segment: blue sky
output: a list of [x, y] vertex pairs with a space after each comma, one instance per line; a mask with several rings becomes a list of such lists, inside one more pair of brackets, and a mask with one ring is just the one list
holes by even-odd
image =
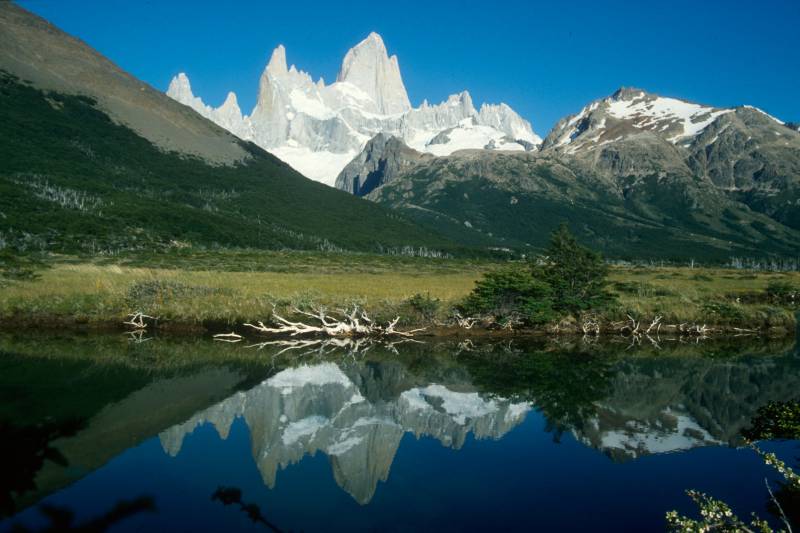
[[212, 105], [220, 105], [229, 89], [237, 93], [243, 112], [249, 112], [255, 101], [258, 79], [275, 45], [285, 44], [288, 60], [317, 78], [333, 81], [345, 52], [372, 31], [382, 34], [390, 53], [397, 54], [412, 104], [441, 101], [449, 94], [468, 88], [476, 103], [505, 101], [533, 123], [534, 129], [543, 136], [560, 117], [576, 112], [589, 101], [609, 94], [621, 86], [635, 86], [661, 94], [719, 106], [752, 104], [786, 121], [800, 121], [800, 47], [796, 38], [800, 22], [800, 0], [722, 1], [627, 1], [517, 2], [509, 0], [500, 3], [443, 1], [409, 2], [285, 0], [281, 2], [248, 0], [17, 0], [22, 5], [90, 44], [129, 72], [164, 91], [173, 75], [184, 70], [190, 77], [194, 92]]

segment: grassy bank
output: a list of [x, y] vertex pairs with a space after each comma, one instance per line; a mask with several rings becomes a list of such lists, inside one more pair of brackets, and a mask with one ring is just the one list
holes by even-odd
[[[120, 323], [128, 313], [138, 310], [159, 318], [161, 324], [225, 327], [269, 317], [275, 303], [279, 309], [314, 304], [339, 307], [358, 302], [379, 319], [401, 315], [405, 324], [418, 324], [446, 319], [485, 271], [500, 267], [499, 263], [459, 260], [408, 258], [365, 255], [260, 252], [232, 254], [211, 252], [192, 256], [136, 257], [86, 261], [65, 257], [51, 262], [49, 268], [38, 270], [29, 279], [4, 279], [0, 288], [0, 320], [7, 326], [37, 325], [73, 323], [95, 325]], [[609, 288], [618, 295], [618, 305], [606, 313], [607, 320], [624, 320], [627, 314], [647, 319], [660, 314], [665, 323], [693, 322], [754, 329], [782, 328], [794, 332], [795, 320], [791, 302], [774, 300], [765, 292], [770, 283], [780, 282], [795, 287], [800, 286], [800, 273], [757, 273], [736, 270], [701, 268], [616, 268], [611, 271]], [[421, 300], [412, 301], [415, 294], [425, 295]]]

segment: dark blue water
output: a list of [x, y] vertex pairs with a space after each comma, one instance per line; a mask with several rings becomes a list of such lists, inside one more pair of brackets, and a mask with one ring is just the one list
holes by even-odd
[[[495, 363], [493, 359], [412, 354], [405, 358], [298, 360], [292, 368], [235, 370], [247, 380], [183, 413], [165, 415], [179, 400], [142, 412], [150, 399], [180, 388], [184, 403], [188, 394], [206, 395], [224, 379], [205, 367], [157, 378], [101, 404], [79, 431], [51, 442], [65, 451], [67, 465], [45, 464], [37, 474], [37, 487], [17, 498], [20, 509], [1, 526], [21, 525], [36, 530], [51, 523], [40, 510], [47, 506], [70, 510], [70, 524], [81, 524], [108, 513], [118, 502], [148, 496], [156, 507], [113, 522], [112, 531], [216, 531], [280, 529], [286, 531], [489, 531], [663, 531], [666, 510], [694, 513], [685, 489], [696, 488], [728, 502], [744, 518], [752, 511], [770, 519], [763, 479], [777, 480], [770, 469], [740, 441], [737, 433], [759, 406], [769, 400], [787, 399], [798, 392], [800, 361], [792, 348], [780, 353], [615, 356], [602, 353], [594, 356], [546, 353], [530, 349]], [[762, 445], [794, 465], [800, 452], [797, 441], [767, 442]], [[604, 384], [573, 405], [563, 393], [583, 379]], [[220, 486], [238, 489], [241, 503], [226, 504], [211, 497]], [[260, 519], [254, 523], [241, 506], [255, 503]], [[107, 367], [91, 380], [115, 379]], [[546, 364], [523, 362], [535, 357], [551, 357]], [[27, 364], [51, 365], [52, 359]], [[5, 388], [24, 386], [18, 379]], [[38, 378], [27, 372], [32, 387]], [[511, 371], [515, 377], [496, 382]]]

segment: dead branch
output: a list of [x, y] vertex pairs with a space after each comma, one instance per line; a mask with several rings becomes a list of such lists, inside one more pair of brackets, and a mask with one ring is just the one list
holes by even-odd
[[480, 319], [472, 317], [462, 317], [459, 313], [455, 313], [453, 317], [456, 322], [458, 326], [464, 329], [472, 329], [476, 324], [480, 322]]
[[216, 341], [234, 343], [240, 342], [243, 338], [242, 336], [235, 333], [234, 331], [230, 333], [218, 334], [213, 335], [213, 340]]
[[657, 315], [651, 323], [650, 325], [645, 332], [646, 335], [649, 335], [654, 328], [660, 328], [660, 324], [663, 317], [661, 315]]
[[146, 315], [139, 311], [138, 312], [127, 314], [128, 320], [123, 322], [124, 325], [128, 325], [132, 326], [137, 329], [146, 329], [147, 325], [143, 319], [157, 320], [157, 318], [147, 315]]
[[399, 316], [384, 326], [374, 322], [363, 309], [356, 305], [350, 310], [341, 309], [337, 311], [342, 318], [337, 318], [327, 313], [324, 308], [312, 308], [311, 312], [301, 310], [296, 307], [292, 309], [293, 313], [311, 318], [318, 322], [318, 325], [309, 324], [299, 321], [291, 321], [279, 315], [273, 311], [272, 320], [276, 323], [276, 327], [269, 327], [260, 321], [255, 324], [243, 324], [262, 334], [280, 334], [292, 336], [317, 335], [325, 337], [412, 337], [416, 334], [423, 331], [427, 328], [422, 328], [406, 331], [395, 329], [400, 320]]

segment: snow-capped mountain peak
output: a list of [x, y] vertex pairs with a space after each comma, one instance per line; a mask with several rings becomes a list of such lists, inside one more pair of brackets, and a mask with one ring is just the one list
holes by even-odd
[[337, 175], [363, 148], [369, 139], [380, 133], [397, 137], [418, 150], [444, 155], [459, 149], [533, 149], [541, 140], [532, 130], [531, 125], [505, 104], [485, 104], [477, 111], [467, 90], [452, 96], [440, 104], [432, 105], [425, 101], [418, 109], [411, 106], [402, 78], [397, 57], [390, 55], [381, 36], [373, 32], [346, 53], [335, 82], [327, 86], [320, 77], [316, 83], [309, 74], [289, 64], [285, 46], [276, 46], [260, 78], [256, 104], [249, 116], [242, 116], [234, 94], [219, 108], [210, 107], [193, 94], [188, 77], [183, 73], [177, 75], [170, 84], [167, 94], [242, 138], [254, 142], [290, 164], [308, 177], [332, 186]]
[[682, 143], [697, 136], [720, 116], [732, 112], [733, 109], [711, 107], [679, 99], [655, 95], [639, 89], [622, 87], [610, 96], [593, 102], [586, 106], [577, 114], [562, 119], [553, 129], [545, 141], [544, 148], [561, 148], [569, 152], [574, 152], [584, 145], [597, 146], [635, 134], [645, 132], [657, 135], [674, 144]]

